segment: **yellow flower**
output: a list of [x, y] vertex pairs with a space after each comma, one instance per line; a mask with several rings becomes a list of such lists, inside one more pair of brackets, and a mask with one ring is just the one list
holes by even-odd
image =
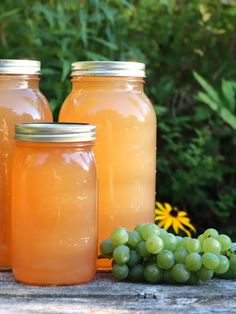
[[195, 227], [191, 224], [186, 212], [184, 211], [180, 211], [175, 207], [173, 207], [168, 203], [161, 204], [160, 202], [156, 202], [155, 216], [155, 220], [157, 223], [158, 221], [157, 226], [162, 227], [167, 230], [168, 230], [171, 226], [176, 234], [180, 233], [179, 232], [179, 229], [183, 231], [187, 236], [191, 236], [191, 231], [196, 232], [196, 231]]

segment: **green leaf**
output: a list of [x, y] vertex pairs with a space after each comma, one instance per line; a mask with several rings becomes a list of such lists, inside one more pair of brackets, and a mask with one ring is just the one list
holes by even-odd
[[195, 121], [201, 121], [208, 120], [210, 117], [211, 112], [209, 108], [204, 106], [200, 106], [202, 107], [196, 107], [195, 111], [194, 120]]
[[54, 19], [55, 13], [47, 8], [47, 7], [39, 3], [37, 3], [33, 8], [34, 11], [40, 13], [42, 13], [45, 17], [46, 20], [52, 29], [53, 25], [54, 27]]
[[202, 92], [198, 92], [197, 97], [196, 95], [196, 99], [204, 103], [210, 107], [213, 111], [217, 111], [218, 110], [218, 106], [216, 102], [209, 97], [208, 94]]
[[158, 116], [160, 116], [166, 113], [167, 111], [166, 107], [162, 106], [154, 106], [155, 111]]
[[87, 10], [86, 10], [82, 7], [80, 7], [79, 11], [79, 15], [81, 27], [81, 38], [83, 42], [85, 47], [87, 47], [88, 42], [87, 31], [88, 33], [87, 28], [87, 21], [88, 15]]
[[88, 60], [90, 59], [95, 61], [99, 60], [97, 61], [107, 61], [107, 58], [105, 56], [98, 53], [97, 53], [90, 51], [86, 51], [86, 55]]
[[112, 50], [116, 50], [118, 49], [117, 45], [113, 44], [115, 43], [109, 42], [101, 38], [93, 37], [91, 37], [92, 40], [105, 46], [106, 47], [110, 48]]
[[67, 77], [70, 71], [71, 65], [70, 61], [66, 60], [63, 62], [62, 70], [61, 81], [64, 81]]
[[176, 0], [161, 0], [160, 2], [161, 4], [166, 6], [168, 10], [168, 13], [171, 14], [173, 13], [176, 7]]
[[65, 28], [66, 30], [66, 25], [67, 19], [65, 13], [64, 7], [63, 4], [58, 1], [57, 4], [57, 14], [56, 12], [57, 19], [60, 29], [64, 30]]
[[233, 7], [227, 10], [227, 12], [228, 14], [232, 16], [236, 16], [236, 7]]
[[223, 107], [220, 111], [220, 115], [221, 117], [224, 121], [226, 123], [230, 126], [235, 130], [236, 130], [236, 116], [231, 113], [228, 109], [224, 108]]
[[236, 82], [227, 80], [225, 80], [223, 78], [222, 82], [222, 86], [221, 86], [224, 97], [226, 100], [228, 109], [232, 112], [234, 112], [236, 105]]
[[217, 91], [201, 76], [196, 72], [193, 72], [194, 77], [201, 86], [207, 93], [210, 98], [220, 107], [222, 103], [222, 102]]
[[106, 17], [111, 23], [112, 24], [114, 24], [114, 10], [112, 9], [106, 5], [101, 1], [100, 6], [101, 11], [103, 11], [103, 12]]
[[0, 21], [1, 21], [6, 18], [9, 17], [11, 17], [15, 15], [19, 12], [19, 9], [15, 9], [8, 11], [1, 14], [0, 15]]
[[50, 107], [53, 112], [56, 110], [58, 105], [55, 99], [51, 99], [50, 103]]
[[51, 68], [43, 67], [41, 71], [43, 76], [44, 74], [46, 78], [46, 76], [56, 75], [57, 74], [57, 70], [50, 67]]

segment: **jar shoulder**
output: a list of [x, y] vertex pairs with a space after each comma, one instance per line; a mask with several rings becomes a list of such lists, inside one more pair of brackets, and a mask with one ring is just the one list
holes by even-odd
[[45, 96], [41, 92], [40, 90], [36, 89], [28, 89], [10, 90], [4, 90], [0, 89], [0, 116], [11, 117], [21, 117], [23, 122], [28, 119], [32, 120], [43, 120], [52, 121], [52, 115], [49, 104]]
[[155, 112], [152, 104], [150, 100], [144, 92], [133, 92], [95, 91], [91, 92], [81, 91], [72, 91], [65, 100], [61, 108], [60, 117], [69, 113], [72, 115], [79, 112], [84, 115], [85, 114], [91, 115], [90, 114], [110, 112], [120, 114], [123, 116], [137, 115], [148, 116], [152, 116], [155, 120]]
[[33, 143], [23, 142], [17, 144], [14, 150], [14, 160], [17, 166], [23, 167], [25, 170], [25, 172], [30, 171], [37, 169], [40, 171], [42, 166], [47, 167], [47, 172], [55, 172], [61, 171], [62, 167], [68, 171], [73, 171], [71, 172], [76, 173], [76, 169], [80, 169], [85, 172], [89, 171], [93, 171], [96, 173], [95, 161], [93, 152], [90, 147], [86, 148], [82, 147], [78, 147], [70, 143], [64, 145], [60, 143], [58, 145], [55, 143]]

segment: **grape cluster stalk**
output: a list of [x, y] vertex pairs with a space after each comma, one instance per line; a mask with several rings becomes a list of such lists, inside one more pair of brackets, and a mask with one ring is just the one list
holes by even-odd
[[124, 227], [119, 227], [113, 231], [111, 237], [103, 241], [100, 246], [101, 258], [108, 258], [113, 259], [112, 268], [112, 273], [114, 278], [119, 281], [126, 280], [133, 282], [163, 283], [170, 284], [187, 284], [192, 285], [209, 280], [214, 276], [218, 276], [225, 279], [236, 278], [236, 252], [233, 250], [231, 238], [224, 234], [220, 234], [213, 228], [208, 229], [196, 239], [188, 237], [175, 236], [164, 229], [158, 227], [153, 223], [137, 225], [133, 231], [129, 232]]

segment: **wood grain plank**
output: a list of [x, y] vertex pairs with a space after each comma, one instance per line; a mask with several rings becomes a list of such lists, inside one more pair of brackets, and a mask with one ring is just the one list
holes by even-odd
[[134, 284], [122, 282], [114, 282], [110, 273], [98, 273], [95, 279], [91, 282], [87, 284], [77, 286], [61, 287], [43, 287], [27, 286], [16, 282], [10, 272], [0, 272], [0, 314], [19, 313], [19, 314], [44, 313], [58, 314], [63, 313], [109, 313], [113, 314], [134, 313], [183, 313], [183, 311], [194, 314], [223, 313], [236, 313], [236, 281], [216, 279], [210, 281], [196, 286], [164, 285]]

